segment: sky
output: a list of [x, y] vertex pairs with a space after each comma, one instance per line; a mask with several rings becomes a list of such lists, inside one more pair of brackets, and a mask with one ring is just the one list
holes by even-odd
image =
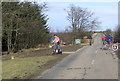
[[39, 4], [43, 3], [41, 2], [46, 2], [48, 7], [48, 11], [45, 12], [46, 16], [47, 14], [49, 19], [48, 21], [48, 25], [52, 31], [63, 31], [70, 26], [70, 24], [68, 20], [67, 19], [67, 13], [66, 9], [67, 11], [70, 4], [71, 4], [84, 8], [86, 8], [94, 13], [94, 16], [98, 18], [98, 19], [101, 23], [100, 28], [96, 30], [104, 30], [108, 29], [115, 30], [116, 25], [117, 27], [118, 21], [118, 0], [33, 0], [31, 1], [35, 1]]

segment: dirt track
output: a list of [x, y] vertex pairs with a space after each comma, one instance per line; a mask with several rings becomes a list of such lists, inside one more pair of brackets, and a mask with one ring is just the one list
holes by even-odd
[[[20, 58], [32, 57], [37, 56], [47, 56], [51, 53], [49, 52], [53, 49], [47, 48], [45, 49], [35, 50], [31, 51], [21, 52], [16, 53], [7, 55], [3, 55], [2, 58], [3, 62], [5, 60], [10, 60], [12, 55], [13, 56]], [[61, 47], [62, 51], [65, 52], [70, 52], [75, 51], [83, 46], [84, 45], [73, 45], [71, 46], [65, 46]], [[64, 55], [64, 54], [63, 53], [63, 55]]]

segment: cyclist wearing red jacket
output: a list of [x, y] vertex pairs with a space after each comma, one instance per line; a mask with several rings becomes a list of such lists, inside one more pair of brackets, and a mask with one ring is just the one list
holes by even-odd
[[[54, 35], [54, 40], [52, 42], [54, 45], [54, 53], [61, 53], [61, 50], [60, 45], [61, 41], [59, 37], [55, 34]], [[56, 52], [57, 51], [59, 52]]]
[[103, 43], [104, 46], [105, 43], [105, 39], [107, 38], [103, 37], [101, 39]]

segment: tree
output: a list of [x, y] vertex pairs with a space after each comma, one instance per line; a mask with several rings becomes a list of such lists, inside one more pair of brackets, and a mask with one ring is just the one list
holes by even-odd
[[45, 8], [47, 8], [45, 3], [42, 5], [38, 5], [37, 3], [25, 2], [20, 2], [22, 3], [16, 2], [3, 2], [2, 5], [3, 13], [2, 11], [3, 30], [2, 41], [5, 41], [2, 44], [2, 46], [7, 47], [5, 48], [9, 51], [19, 50], [19, 49], [35, 47], [36, 46], [39, 44], [46, 44], [48, 42], [49, 36], [49, 28], [47, 24], [47, 21], [48, 19], [44, 12]]
[[112, 30], [110, 29], [106, 29], [106, 31], [104, 32], [106, 36], [107, 36], [112, 33]]
[[2, 15], [3, 19], [2, 17], [3, 25], [3, 33], [2, 31], [3, 35], [4, 36], [2, 36], [4, 41], [7, 41], [6, 45], [7, 43], [7, 48], [10, 52], [12, 49], [12, 39], [13, 41], [12, 35], [14, 34], [12, 34], [15, 28], [15, 24], [16, 26], [15, 21], [16, 19], [15, 18], [16, 16], [15, 15], [17, 12], [17, 10], [19, 6], [17, 6], [18, 4], [18, 2], [10, 3], [11, 2], [4, 3], [3, 1], [2, 6]]
[[90, 31], [88, 30], [92, 31], [93, 29], [98, 27], [99, 25], [99, 23], [96, 17], [95, 19], [93, 13], [93, 12], [87, 10], [89, 9], [79, 7], [72, 5], [70, 5], [68, 12], [67, 10], [68, 14], [67, 18], [71, 25], [70, 27], [72, 31], [73, 36], [73, 40], [74, 40], [79, 37], [81, 38], [85, 35], [82, 34], [86, 31]]

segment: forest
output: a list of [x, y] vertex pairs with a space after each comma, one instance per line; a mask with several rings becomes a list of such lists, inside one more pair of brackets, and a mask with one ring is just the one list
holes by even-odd
[[49, 37], [50, 37], [49, 33], [49, 29], [47, 23], [48, 18], [47, 17], [44, 12], [46, 8], [46, 4], [39, 5], [35, 3], [27, 2], [3, 2], [2, 5], [2, 51], [7, 51], [11, 52], [12, 51], [16, 51], [25, 48], [30, 48], [34, 47], [39, 44], [44, 44], [48, 43]]

